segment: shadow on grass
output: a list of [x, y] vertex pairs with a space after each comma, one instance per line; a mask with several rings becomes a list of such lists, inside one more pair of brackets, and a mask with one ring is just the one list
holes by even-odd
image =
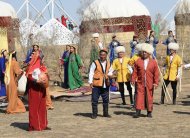
[[183, 101], [181, 102], [183, 106], [190, 106], [190, 101]]
[[12, 122], [10, 126], [12, 126], [23, 130], [28, 131], [28, 129], [29, 123], [25, 123], [15, 122], [13, 124]]
[[75, 113], [74, 116], [84, 117], [91, 118], [92, 114], [93, 113]]
[[190, 95], [187, 95], [187, 97], [181, 99], [189, 99], [190, 97]]
[[[127, 115], [133, 117], [135, 114], [135, 112], [127, 112], [119, 111], [115, 111], [114, 114], [117, 115]], [[146, 115], [142, 114], [141, 113], [140, 117], [148, 117]]]
[[115, 111], [114, 114], [117, 115], [123, 115], [134, 116], [135, 114], [135, 112], [129, 112], [119, 111]]
[[185, 112], [177, 111], [173, 111], [174, 113], [179, 114], [186, 115], [190, 115], [190, 112]]
[[115, 108], [122, 109], [126, 109], [131, 110], [131, 107], [127, 107], [122, 105], [118, 105], [114, 106], [110, 106], [110, 108]]

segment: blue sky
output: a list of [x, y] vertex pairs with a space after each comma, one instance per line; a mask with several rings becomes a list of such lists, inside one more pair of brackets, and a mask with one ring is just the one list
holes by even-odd
[[[164, 17], [169, 10], [170, 10], [177, 1], [178, 0], [140, 0], [149, 10], [154, 20], [154, 18], [156, 13], [161, 13]], [[62, 5], [60, 4], [62, 3], [64, 7], [64, 8], [70, 15], [71, 16], [79, 23], [79, 16], [77, 13], [78, 8], [79, 10], [80, 4], [80, 0], [56, 0], [58, 4]], [[14, 10], [18, 10], [20, 6], [21, 6], [24, 1], [25, 0], [1, 0], [9, 3], [16, 9]], [[40, 10], [41, 9], [45, 6], [46, 2], [46, 1], [50, 1], [48, 0], [29, 0], [33, 3], [32, 4], [36, 6], [36, 8]], [[173, 11], [167, 19], [169, 22], [173, 19], [174, 15], [174, 13]], [[48, 10], [47, 9], [45, 14], [48, 19], [50, 17], [49, 14], [50, 11]], [[55, 16], [60, 16], [60, 12], [57, 10], [54, 12], [56, 13]], [[25, 12], [23, 11], [22, 11], [19, 16], [25, 16]], [[32, 16], [36, 15], [34, 14], [36, 13], [31, 13]]]

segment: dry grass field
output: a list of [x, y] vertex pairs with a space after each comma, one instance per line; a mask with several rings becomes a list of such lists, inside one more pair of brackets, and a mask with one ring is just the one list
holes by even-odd
[[[48, 111], [48, 117], [49, 125], [52, 129], [51, 131], [33, 132], [28, 132], [28, 112], [21, 114], [17, 114], [9, 115], [4, 113], [5, 108], [0, 108], [0, 137], [5, 138], [77, 138], [86, 138], [90, 137], [97, 138], [121, 138], [132, 137], [147, 138], [151, 137], [155, 138], [189, 138], [190, 134], [190, 93], [189, 94], [190, 85], [189, 84], [190, 80], [184, 78], [183, 83], [183, 90], [175, 106], [170, 103], [166, 103], [165, 105], [159, 105], [160, 98], [160, 94], [161, 88], [157, 89], [154, 96], [154, 104], [153, 119], [146, 118], [146, 111], [142, 111], [142, 117], [138, 119], [133, 119], [134, 111], [130, 111], [129, 105], [124, 106], [120, 105], [121, 101], [120, 99], [111, 100], [110, 107], [110, 111], [109, 111], [113, 118], [106, 118], [102, 117], [102, 107], [100, 103], [99, 108], [99, 115], [97, 119], [93, 120], [90, 118], [91, 114], [91, 108], [90, 101], [86, 102], [64, 102], [59, 100], [54, 102], [55, 109], [51, 111]], [[183, 76], [189, 76], [189, 71], [185, 71]], [[126, 97], [127, 102], [129, 103], [128, 97]], [[170, 85], [169, 90], [171, 94]]]

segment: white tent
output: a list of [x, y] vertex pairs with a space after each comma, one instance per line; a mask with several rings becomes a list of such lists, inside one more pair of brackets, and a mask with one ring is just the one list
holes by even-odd
[[76, 44], [80, 41], [79, 40], [78, 36], [74, 35], [74, 33], [72, 32], [64, 26], [58, 21], [56, 19], [52, 19], [50, 20], [34, 33], [34, 40], [39, 43], [45, 46], [48, 45], [61, 45]]
[[28, 43], [28, 39], [30, 34], [33, 34], [39, 29], [41, 28], [31, 20], [30, 19], [26, 19], [24, 20], [20, 23], [20, 27], [19, 29], [21, 38], [20, 36], [20, 40], [23, 47], [24, 46], [26, 47]]

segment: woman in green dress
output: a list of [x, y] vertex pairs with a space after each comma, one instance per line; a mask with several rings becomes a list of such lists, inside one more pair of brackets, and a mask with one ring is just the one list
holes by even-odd
[[77, 49], [76, 47], [78, 46], [72, 45], [70, 47], [70, 54], [68, 60], [69, 61], [68, 66], [68, 84], [70, 89], [73, 90], [81, 87], [82, 85], [83, 87], [83, 83], [81, 74], [79, 73], [79, 69], [83, 68], [82, 67], [82, 62], [80, 57], [77, 53]]

